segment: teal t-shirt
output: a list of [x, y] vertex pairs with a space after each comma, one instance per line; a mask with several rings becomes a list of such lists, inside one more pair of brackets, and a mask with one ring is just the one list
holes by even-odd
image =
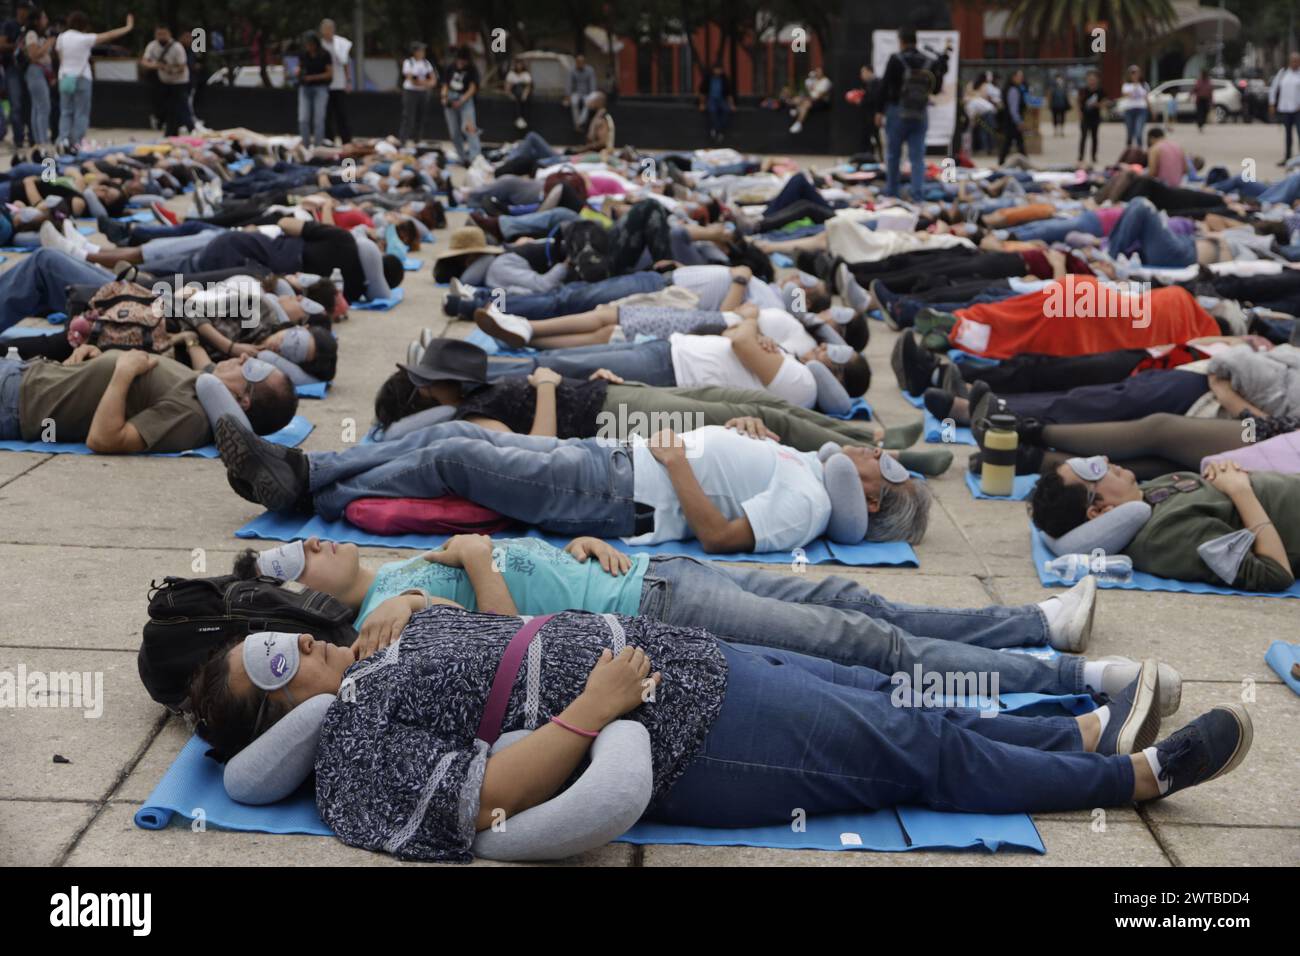
[[[568, 553], [536, 538], [521, 538], [497, 542], [494, 551], [505, 582], [521, 615], [536, 615], [569, 609], [633, 615], [639, 612], [643, 581], [650, 560], [647, 554], [632, 555], [632, 566], [627, 573], [617, 577], [606, 572], [594, 557], [580, 563]], [[470, 610], [478, 610], [475, 595], [466, 571], [429, 561], [420, 556], [409, 560], [387, 563], [380, 568], [354, 622], [358, 627], [369, 613], [383, 601], [410, 589], [421, 589], [433, 596], [449, 599]]]

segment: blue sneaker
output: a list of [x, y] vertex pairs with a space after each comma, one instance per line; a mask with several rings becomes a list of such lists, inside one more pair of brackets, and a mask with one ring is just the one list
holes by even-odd
[[1135, 680], [1108, 699], [1109, 721], [1098, 742], [1096, 752], [1105, 755], [1132, 754], [1154, 744], [1160, 728], [1160, 710], [1157, 704], [1159, 696], [1159, 670], [1157, 662], [1151, 659], [1143, 661]]
[[1197, 718], [1155, 746], [1161, 766], [1159, 777], [1163, 797], [1221, 776], [1236, 768], [1244, 759], [1253, 742], [1253, 727], [1248, 711], [1240, 703], [1218, 706]]

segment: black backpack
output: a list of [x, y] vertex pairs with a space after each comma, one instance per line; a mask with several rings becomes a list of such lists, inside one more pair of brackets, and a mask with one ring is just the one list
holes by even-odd
[[612, 273], [611, 258], [611, 245], [609, 231], [597, 221], [580, 218], [567, 223], [561, 230], [561, 240], [570, 271], [583, 281], [594, 282], [609, 278]]
[[929, 68], [929, 61], [916, 62], [920, 55], [911, 61], [900, 53], [899, 55], [904, 67], [904, 74], [900, 85], [899, 114], [901, 118], [913, 120], [926, 118], [929, 105], [930, 96], [934, 89], [935, 77]]
[[297, 582], [284, 582], [268, 577], [244, 579], [230, 575], [191, 579], [167, 576], [161, 586], [151, 581], [148, 622], [145, 626], [137, 663], [141, 679], [151, 697], [177, 714], [186, 711], [189, 682], [214, 650], [256, 631], [271, 630], [309, 633], [320, 640], [340, 646], [350, 646], [358, 636], [351, 624], [353, 611], [333, 597], [308, 589]]

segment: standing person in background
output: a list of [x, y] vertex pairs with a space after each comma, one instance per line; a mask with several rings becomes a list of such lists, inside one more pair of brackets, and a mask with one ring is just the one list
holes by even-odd
[[942, 54], [932, 58], [916, 48], [916, 29], [908, 27], [898, 30], [900, 50], [889, 58], [882, 84], [882, 97], [885, 109], [885, 127], [887, 162], [886, 196], [899, 196], [901, 155], [904, 144], [908, 147], [911, 175], [912, 197], [915, 202], [921, 199], [925, 176], [925, 142], [928, 129], [929, 96], [939, 89], [948, 69], [948, 57], [953, 46], [950, 40]]
[[55, 79], [52, 54], [56, 36], [50, 27], [48, 16], [44, 10], [35, 10], [28, 19], [29, 28], [24, 39], [25, 57], [28, 64], [26, 70], [26, 88], [31, 106], [30, 121], [30, 136], [33, 146], [45, 146], [51, 142], [51, 86]]
[[976, 153], [991, 152], [993, 137], [989, 124], [998, 111], [994, 101], [989, 94], [989, 90], [992, 85], [991, 74], [984, 72], [970, 82], [963, 99], [963, 103], [971, 136], [971, 152]]
[[1126, 133], [1125, 147], [1134, 147], [1141, 148], [1144, 129], [1150, 117], [1148, 96], [1150, 92], [1148, 84], [1144, 82], [1141, 68], [1135, 64], [1128, 68], [1126, 81], [1122, 86], [1119, 106], [1123, 113]]
[[1300, 135], [1300, 52], [1291, 52], [1287, 66], [1278, 72], [1271, 83], [1269, 95], [1269, 115], [1281, 121], [1285, 131], [1285, 156], [1277, 165], [1285, 166], [1292, 156], [1292, 133], [1294, 129]]
[[[17, 4], [14, 18], [6, 20], [0, 28], [0, 62], [3, 66], [6, 89], [10, 105], [9, 119], [13, 127], [13, 141], [15, 150], [23, 149], [28, 131], [25, 70], [27, 65], [24, 44], [33, 4], [24, 1]], [[0, 114], [0, 139], [4, 136], [3, 114]]]
[[66, 151], [76, 151], [89, 128], [93, 87], [93, 75], [91, 67], [91, 53], [95, 46], [109, 43], [131, 32], [134, 26], [134, 15], [128, 12], [124, 26], [98, 34], [90, 32], [89, 20], [82, 11], [74, 11], [67, 17], [67, 28], [59, 34], [55, 47], [60, 63], [58, 74], [60, 112], [59, 121], [59, 146]]
[[458, 156], [464, 165], [469, 166], [481, 151], [479, 133], [476, 122], [475, 96], [479, 88], [480, 78], [467, 47], [458, 47], [455, 53], [453, 64], [442, 76], [441, 99], [448, 130]]
[[884, 123], [881, 84], [870, 64], [864, 62], [859, 71], [859, 83], [862, 90], [862, 97], [859, 103], [863, 118], [863, 129], [862, 152], [879, 159], [883, 154], [880, 138], [880, 131]]
[[299, 128], [303, 146], [308, 148], [320, 145], [324, 138], [330, 83], [333, 72], [332, 58], [324, 48], [319, 37], [312, 31], [303, 36], [303, 51], [300, 57], [298, 69], [299, 95]]
[[1085, 78], [1085, 84], [1079, 91], [1077, 96], [1080, 113], [1080, 136], [1078, 156], [1078, 162], [1083, 164], [1086, 144], [1091, 136], [1091, 164], [1097, 164], [1098, 137], [1105, 97], [1101, 87], [1100, 73], [1096, 69], [1088, 71]]
[[1203, 132], [1212, 102], [1214, 88], [1208, 70], [1202, 69], [1196, 82], [1193, 87], [1193, 94], [1195, 102], [1195, 119], [1198, 132]]
[[326, 116], [326, 136], [341, 143], [352, 142], [346, 104], [347, 94], [353, 87], [350, 65], [352, 42], [336, 32], [336, 26], [333, 20], [327, 18], [322, 20], [319, 27], [321, 44], [331, 58], [332, 74], [329, 84], [328, 101]]
[[580, 53], [575, 56], [573, 68], [566, 77], [565, 94], [562, 102], [570, 108], [574, 131], [580, 133], [586, 133], [589, 116], [587, 104], [588, 97], [596, 91], [596, 77], [593, 68], [587, 63], [584, 55]]
[[1003, 164], [1015, 146], [1015, 151], [1023, 154], [1027, 152], [1024, 139], [1024, 117], [1023, 112], [1026, 105], [1027, 89], [1023, 70], [1017, 68], [1009, 76], [1007, 85], [1003, 92], [1002, 129], [1003, 139], [999, 157], [999, 165]]
[[190, 84], [190, 75], [188, 62], [184, 47], [174, 38], [170, 25], [160, 23], [156, 26], [154, 39], [146, 46], [139, 67], [156, 77], [158, 94], [155, 100], [157, 117], [167, 136], [177, 136], [186, 119], [187, 92]]
[[416, 40], [410, 47], [410, 54], [402, 63], [402, 107], [399, 137], [403, 145], [417, 142], [424, 138], [428, 114], [432, 103], [432, 91], [438, 84], [438, 72], [427, 56], [427, 45]]
[[1069, 97], [1064, 76], [1058, 74], [1054, 79], [1050, 97], [1050, 108], [1052, 116], [1054, 135], [1061, 138], [1065, 135], [1065, 118], [1069, 108]]
[[515, 123], [516, 128], [522, 130], [529, 126], [528, 115], [530, 111], [533, 81], [526, 64], [521, 58], [515, 57], [506, 76], [505, 85], [513, 100], [516, 114]]
[[703, 77], [698, 90], [699, 110], [707, 113], [710, 141], [720, 145], [735, 109], [734, 93], [729, 79], [720, 63], [715, 63], [709, 72]]

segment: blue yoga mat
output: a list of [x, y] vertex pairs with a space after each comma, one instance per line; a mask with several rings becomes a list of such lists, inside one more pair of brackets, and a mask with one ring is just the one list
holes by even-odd
[[527, 357], [537, 354], [537, 350], [527, 347], [519, 349], [514, 349], [507, 347], [490, 335], [476, 327], [464, 340], [481, 348], [490, 355], [497, 355], [505, 357]]
[[1277, 640], [1272, 643], [1266, 652], [1265, 659], [1268, 664], [1294, 693], [1300, 695], [1300, 679], [1292, 674], [1292, 669], [1295, 665], [1300, 664], [1300, 645]]
[[[1134, 570], [1131, 580], [1126, 582], [1099, 581], [1098, 586], [1104, 588], [1115, 588], [1131, 590], [1185, 592], [1189, 593], [1276, 598], [1300, 598], [1300, 580], [1293, 584], [1289, 589], [1279, 592], [1261, 592], [1241, 590], [1194, 581], [1183, 581], [1161, 577]], [[1039, 580], [1046, 587], [1070, 586], [1046, 572], [1043, 566], [1055, 557], [1043, 543], [1041, 531], [1031, 525], [1032, 557]]]
[[925, 407], [923, 397], [914, 396], [903, 390], [902, 395], [908, 403], [923, 411], [924, 419], [924, 438], [927, 443], [946, 444], [963, 444], [977, 447], [977, 443], [970, 428], [966, 426], [956, 426], [945, 442], [943, 423], [938, 419]]
[[979, 477], [967, 470], [965, 474], [965, 483], [974, 498], [984, 500], [1019, 501], [1028, 499], [1037, 483], [1039, 475], [1015, 476], [1013, 483], [1013, 490], [1011, 496], [1003, 496], [987, 495], [981, 491]]
[[420, 271], [424, 266], [424, 261], [417, 257], [407, 256], [403, 261], [403, 267], [405, 271]]
[[[83, 443], [57, 443], [13, 441], [0, 441], [0, 450], [52, 454], [65, 454], [86, 455], [95, 454]], [[267, 441], [289, 447], [296, 447], [310, 434], [314, 427], [308, 420], [300, 416], [295, 416], [289, 425], [277, 432], [264, 436]], [[149, 457], [187, 457], [218, 458], [219, 454], [215, 445], [211, 444], [201, 448], [180, 452], [156, 453], [142, 453]]]
[[[844, 545], [820, 539], [803, 549], [803, 561], [791, 552], [715, 554], [706, 553], [697, 541], [665, 542], [649, 546], [629, 546], [617, 540], [610, 542], [625, 553], [668, 554], [688, 556], [706, 560], [790, 565], [794, 571], [799, 564], [836, 563], [857, 566], [918, 566], [919, 562], [911, 545], [904, 542], [865, 542], [854, 545]], [[442, 535], [410, 534], [386, 536], [366, 532], [342, 519], [330, 521], [314, 516], [265, 512], [236, 531], [236, 537], [288, 541], [304, 539], [314, 536], [320, 539], [372, 547], [428, 550], [440, 547], [450, 536]], [[561, 548], [569, 542], [569, 537], [547, 535], [535, 529], [505, 532], [505, 536], [517, 537], [520, 533], [545, 540]]]
[[327, 381], [295, 386], [296, 395], [303, 398], [324, 399], [329, 386]]
[[[731, 829], [680, 826], [640, 822], [616, 841], [638, 844], [737, 845], [792, 849], [904, 851], [913, 849], [984, 847], [992, 851], [1008, 845], [1045, 853], [1045, 846], [1028, 814], [978, 814], [948, 813], [914, 807], [901, 807], [870, 812], [812, 817], [801, 830], [789, 824]], [[231, 801], [222, 784], [222, 765], [204, 756], [209, 745], [196, 736], [190, 739], [134, 816], [137, 827], [156, 831], [169, 826], [176, 815], [189, 821], [197, 808], [203, 808], [205, 823], [221, 829], [282, 834], [333, 835], [320, 818], [310, 782], [287, 799], [268, 806], [250, 806]], [[1077, 714], [1093, 708], [1087, 695], [1046, 696], [1037, 694], [1003, 695], [1000, 710], [1007, 713], [1036, 711]]]
[[350, 310], [367, 311], [388, 311], [403, 301], [405, 289], [399, 287], [393, 291], [389, 298], [369, 299], [363, 302], [350, 304]]

